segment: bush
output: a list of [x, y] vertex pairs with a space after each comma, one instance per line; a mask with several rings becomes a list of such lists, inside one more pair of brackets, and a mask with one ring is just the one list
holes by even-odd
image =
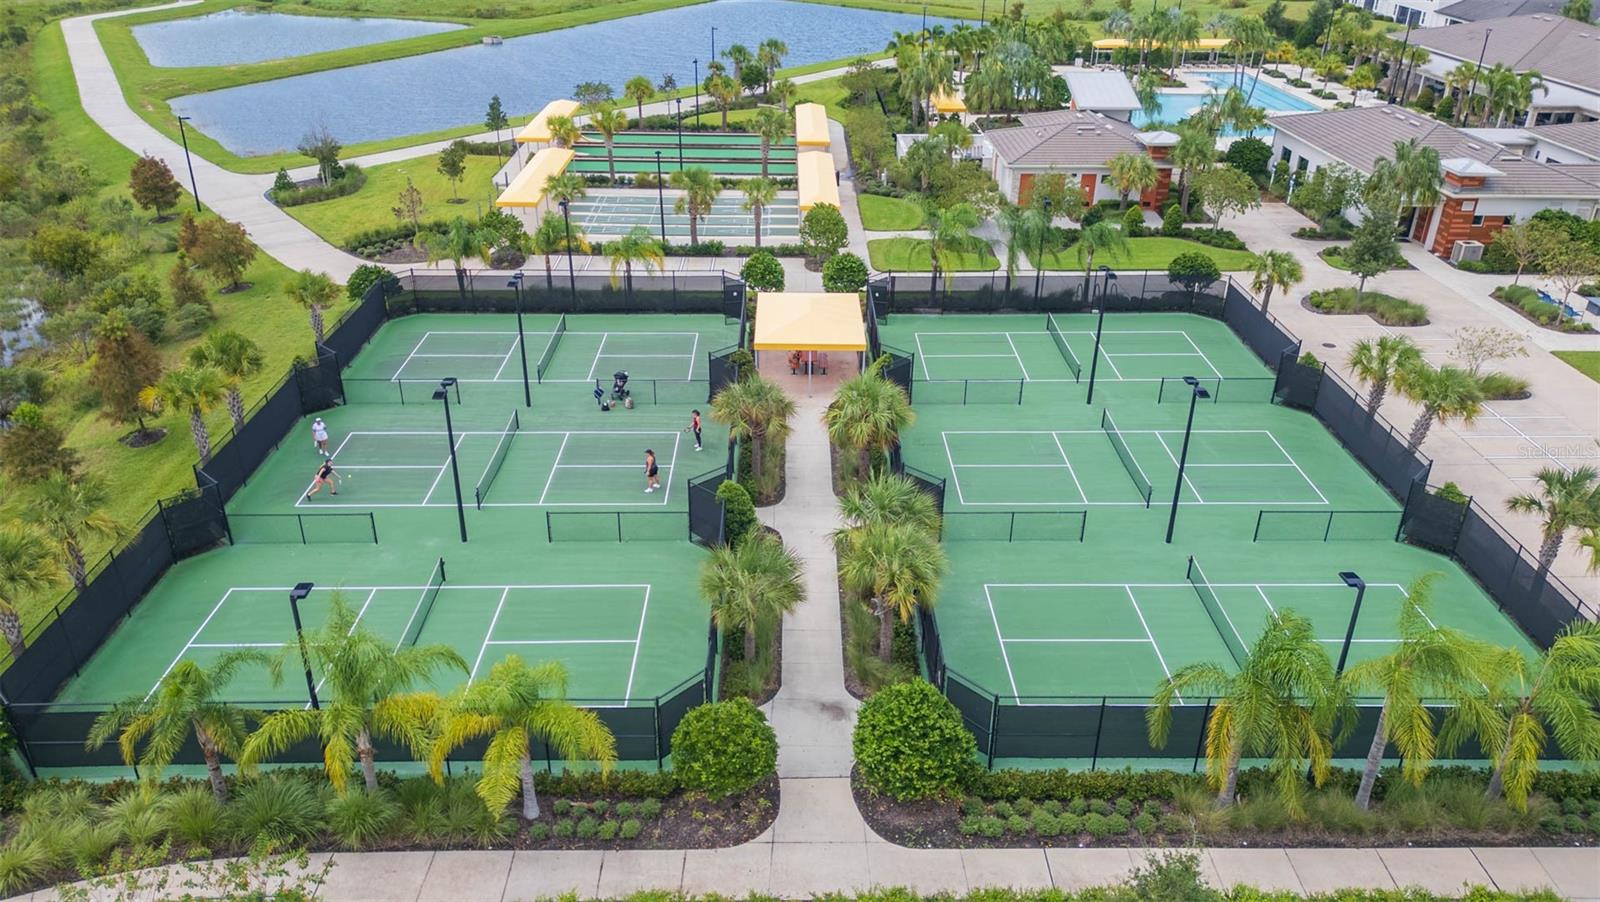
[[1368, 314], [1383, 325], [1398, 326], [1415, 326], [1428, 324], [1427, 309], [1423, 305], [1374, 291], [1366, 291], [1358, 297], [1355, 288], [1339, 288], [1312, 292], [1308, 297], [1308, 303], [1315, 311], [1331, 314]]
[[1457, 268], [1466, 272], [1480, 274], [1491, 274], [1496, 272], [1495, 268], [1485, 261], [1479, 260], [1463, 260], [1456, 264]]
[[391, 825], [398, 819], [399, 807], [383, 792], [369, 793], [362, 789], [355, 789], [331, 800], [327, 807], [328, 829], [349, 849], [359, 849], [385, 836]]
[[1321, 369], [1325, 366], [1314, 353], [1309, 351], [1304, 351], [1297, 360], [1298, 365], [1312, 368]]
[[268, 192], [269, 198], [280, 207], [289, 207], [323, 201], [354, 194], [365, 185], [367, 178], [366, 173], [355, 163], [344, 163], [342, 167], [343, 173], [327, 185], [315, 185], [304, 187], [296, 187], [289, 190], [279, 190], [276, 186]]
[[1122, 229], [1125, 238], [1143, 237], [1146, 233], [1142, 208], [1135, 205], [1129, 207], [1123, 216]]
[[1470, 501], [1470, 497], [1463, 492], [1458, 485], [1452, 481], [1448, 481], [1433, 493], [1441, 498], [1460, 504], [1466, 504]]
[[783, 291], [785, 278], [782, 266], [771, 254], [763, 250], [751, 255], [741, 267], [740, 276], [750, 287], [758, 291]]
[[1519, 310], [1528, 318], [1542, 326], [1559, 329], [1563, 331], [1592, 331], [1592, 327], [1585, 323], [1571, 322], [1567, 321], [1558, 305], [1544, 302], [1535, 289], [1524, 285], [1509, 285], [1496, 288], [1491, 292], [1491, 296], [1502, 302]]
[[1161, 229], [1161, 235], [1169, 237], [1177, 237], [1183, 233], [1185, 220], [1182, 208], [1177, 204], [1172, 204], [1167, 207], [1163, 217]]
[[373, 284], [381, 282], [385, 285], [385, 294], [392, 293], [399, 290], [400, 284], [397, 276], [385, 267], [375, 264], [364, 264], [357, 267], [346, 281], [347, 296], [353, 301], [359, 301]]
[[602, 841], [612, 841], [617, 837], [619, 829], [618, 821], [607, 820], [601, 822], [595, 836]]
[[831, 257], [823, 266], [822, 275], [824, 290], [830, 292], [856, 292], [863, 289], [868, 279], [869, 273], [866, 263], [858, 256], [852, 253], [844, 252]]
[[298, 777], [273, 775], [249, 781], [229, 806], [228, 812], [234, 836], [244, 844], [266, 843], [280, 847], [308, 839], [322, 828], [323, 808], [317, 794], [308, 783]]
[[1520, 400], [1530, 396], [1528, 381], [1519, 377], [1497, 371], [1483, 374], [1479, 377], [1480, 388], [1486, 400]]
[[950, 796], [968, 782], [976, 771], [976, 744], [972, 734], [965, 729], [958, 711], [933, 685], [921, 679], [887, 686], [862, 704], [853, 736], [853, 750], [862, 782], [871, 790], [901, 800]]
[[624, 840], [631, 840], [636, 838], [642, 833], [642, 825], [641, 821], [635, 818], [628, 818], [622, 821], [619, 831], [619, 837]]
[[1233, 142], [1223, 156], [1223, 161], [1233, 167], [1257, 179], [1263, 179], [1267, 174], [1271, 156], [1271, 147], [1267, 142], [1255, 137], [1241, 137]]
[[738, 547], [756, 527], [757, 523], [754, 503], [748, 490], [738, 482], [733, 480], [726, 480], [718, 486], [716, 496], [724, 504], [724, 517], [725, 539], [730, 546]]
[[178, 309], [173, 319], [172, 325], [177, 338], [194, 338], [205, 332], [216, 321], [216, 313], [207, 305], [188, 305]]
[[747, 699], [741, 698], [702, 705], [689, 711], [673, 733], [672, 746], [673, 768], [685, 788], [703, 791], [713, 799], [747, 791], [776, 772], [777, 746], [775, 734], [762, 713]]

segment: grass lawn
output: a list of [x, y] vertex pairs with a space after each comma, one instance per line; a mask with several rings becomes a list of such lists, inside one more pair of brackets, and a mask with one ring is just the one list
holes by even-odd
[[1564, 361], [1595, 382], [1600, 383], [1600, 351], [1553, 351], [1554, 356]]
[[[1216, 248], [1185, 239], [1160, 236], [1129, 238], [1130, 252], [1124, 257], [1113, 257], [1103, 252], [1094, 257], [1095, 266], [1106, 265], [1115, 271], [1166, 270], [1172, 259], [1182, 253], [1197, 252], [1210, 257], [1223, 272], [1249, 269], [1250, 252]], [[1085, 268], [1080, 249], [1075, 245], [1062, 251], [1053, 251], [1046, 255], [1044, 269], [1049, 270], [1081, 271]], [[1034, 255], [1029, 254], [1029, 260], [1035, 260]]]
[[860, 193], [857, 198], [864, 227], [870, 231], [907, 231], [921, 228], [924, 218], [922, 210], [913, 202], [900, 198]]
[[[1345, 272], [1351, 271], [1349, 265], [1342, 256], [1348, 247], [1336, 245], [1321, 249], [1317, 253], [1318, 257], [1330, 266]], [[1396, 249], [1390, 270], [1408, 270], [1413, 268], [1407, 263]]]
[[[931, 270], [930, 254], [927, 240], [904, 237], [870, 239], [868, 246], [871, 265], [874, 270], [882, 272], [927, 272]], [[971, 251], [958, 252], [945, 268], [951, 271], [992, 271], [999, 268], [999, 261], [985, 244]]]
[[448, 180], [437, 171], [438, 154], [371, 167], [366, 170], [368, 178], [362, 189], [354, 194], [315, 203], [284, 208], [287, 213], [331, 243], [342, 247], [348, 237], [366, 230], [397, 225], [398, 221], [392, 212], [409, 177], [424, 199], [423, 220], [448, 220], [460, 215], [473, 220], [487, 210], [498, 192], [490, 181], [500, 164], [495, 156], [468, 156], [466, 174], [455, 190], [465, 203], [450, 203], [452, 188]]

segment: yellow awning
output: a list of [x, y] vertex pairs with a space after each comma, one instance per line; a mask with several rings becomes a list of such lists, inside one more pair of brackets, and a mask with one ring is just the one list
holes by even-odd
[[563, 172], [575, 156], [573, 149], [558, 147], [547, 147], [537, 152], [532, 159], [513, 179], [510, 184], [495, 201], [496, 207], [538, 207], [545, 198], [545, 187], [549, 177]]
[[[1201, 38], [1196, 41], [1184, 43], [1183, 48], [1187, 50], [1218, 50], [1225, 49], [1233, 43], [1233, 39], [1225, 38]], [[1097, 50], [1117, 50], [1132, 46], [1128, 40], [1120, 38], [1104, 38], [1093, 41], [1093, 47]], [[1160, 41], [1151, 43], [1152, 48], [1159, 48], [1164, 45]]]
[[753, 348], [758, 350], [865, 351], [867, 346], [860, 299], [856, 293], [803, 293], [759, 292], [757, 297], [756, 326]]
[[548, 127], [548, 119], [557, 116], [574, 116], [580, 108], [578, 102], [568, 99], [550, 101], [516, 136], [515, 140], [519, 143], [550, 143], [553, 139]]
[[798, 208], [804, 214], [820, 202], [840, 206], [840, 200], [831, 153], [824, 151], [805, 151], [797, 153]]
[[943, 114], [966, 113], [967, 108], [962, 99], [951, 93], [941, 91], [932, 95], [930, 99], [934, 109], [938, 113]]
[[794, 111], [795, 123], [796, 145], [803, 147], [829, 147], [830, 141], [825, 106], [815, 103], [803, 103], [796, 106]]

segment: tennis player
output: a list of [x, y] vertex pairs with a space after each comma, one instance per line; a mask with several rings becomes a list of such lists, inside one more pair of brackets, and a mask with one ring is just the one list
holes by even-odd
[[691, 423], [685, 430], [693, 433], [695, 444], [694, 451], [702, 451], [702, 429], [701, 412], [697, 409], [692, 410]]
[[330, 457], [324, 459], [320, 464], [311, 487], [305, 496], [306, 500], [310, 500], [312, 496], [318, 493], [325, 484], [329, 487], [333, 496], [338, 496], [338, 475], [335, 471], [332, 458]]
[[660, 487], [658, 466], [655, 454], [652, 449], [647, 449], [645, 453], [645, 469], [647, 484], [644, 493], [651, 493]]
[[332, 458], [329, 449], [329, 435], [325, 422], [318, 416], [312, 424], [313, 435], [315, 446], [320, 454], [325, 458]]

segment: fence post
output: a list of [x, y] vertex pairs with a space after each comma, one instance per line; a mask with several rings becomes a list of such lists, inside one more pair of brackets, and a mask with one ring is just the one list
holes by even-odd
[[1212, 697], [1207, 697], [1198, 734], [1192, 769], [1192, 772], [1199, 772], [1199, 763], [1203, 755], [1207, 722], [1212, 705]]
[[1091, 771], [1097, 770], [1097, 762], [1103, 731], [1103, 723], [1106, 706], [1106, 699], [1103, 695], [1101, 698], [1094, 743], [1091, 759]]
[[999, 695], [991, 693], [991, 713], [988, 726], [988, 735], [987, 770], [992, 771], [995, 754], [998, 706], [999, 708]]
[[656, 696], [652, 702], [652, 715], [653, 727], [652, 732], [658, 771], [663, 770], [663, 751], [661, 743], [661, 738], [659, 708], [660, 697]]

